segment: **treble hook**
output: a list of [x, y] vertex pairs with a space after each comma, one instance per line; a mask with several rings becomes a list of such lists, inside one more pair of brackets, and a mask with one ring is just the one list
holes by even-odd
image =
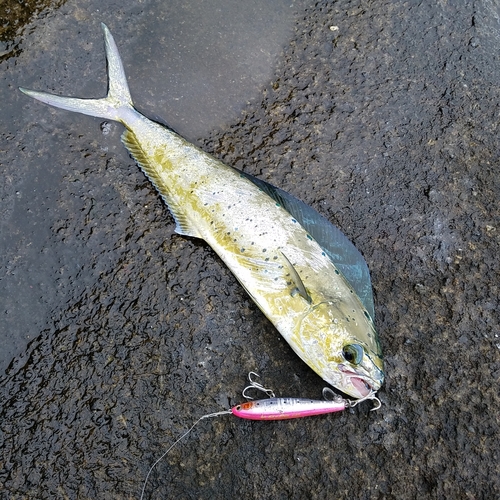
[[252, 379], [252, 375], [259, 378], [261, 377], [255, 372], [249, 372], [248, 376], [249, 382], [250, 380], [250, 385], [244, 388], [242, 392], [243, 397], [248, 400], [252, 400], [255, 399], [246, 394], [249, 389], [255, 389], [259, 390], [263, 392], [270, 398], [276, 397], [274, 393], [271, 389], [266, 388], [261, 384]]
[[379, 409], [382, 405], [381, 401], [376, 397], [376, 392], [372, 390], [369, 394], [364, 397], [357, 400], [351, 402], [349, 406], [352, 408], [356, 406], [360, 403], [366, 400], [371, 400], [376, 401], [377, 406], [376, 406], [369, 411], [374, 411]]

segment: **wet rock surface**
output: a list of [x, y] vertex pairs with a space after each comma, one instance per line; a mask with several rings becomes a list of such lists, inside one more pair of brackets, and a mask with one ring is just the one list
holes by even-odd
[[[368, 402], [342, 414], [284, 422], [245, 422], [229, 416], [204, 421], [158, 465], [148, 484], [147, 498], [494, 498], [500, 495], [499, 419], [500, 333], [498, 316], [499, 160], [498, 128], [500, 77], [498, 12], [492, 4], [462, 6], [346, 1], [318, 3], [298, 17], [294, 42], [286, 49], [275, 77], [264, 93], [260, 106], [249, 107], [240, 122], [205, 139], [205, 148], [228, 163], [292, 192], [341, 227], [363, 253], [372, 272], [378, 329], [386, 360], [386, 382], [379, 394], [383, 407], [373, 413]], [[105, 138], [111, 149], [102, 151], [103, 137], [93, 131], [91, 119], [76, 118], [81, 135], [71, 153], [75, 165], [61, 174], [60, 211], [50, 229], [60, 260], [60, 278], [45, 285], [65, 291], [51, 327], [44, 330], [10, 366], [1, 382], [0, 439], [2, 450], [0, 480], [5, 498], [138, 498], [149, 465], [200, 416], [239, 403], [247, 372], [255, 369], [279, 395], [320, 397], [323, 382], [297, 358], [205, 243], [173, 234], [174, 223], [156, 193], [120, 147], [118, 125]], [[52, 134], [49, 144], [63, 142], [72, 116], [57, 125], [49, 114], [39, 127]]]

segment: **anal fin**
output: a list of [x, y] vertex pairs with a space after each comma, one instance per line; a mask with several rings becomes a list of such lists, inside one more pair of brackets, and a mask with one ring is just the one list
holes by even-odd
[[126, 147], [134, 159], [157, 190], [164, 201], [167, 205], [176, 223], [175, 232], [181, 235], [202, 238], [198, 230], [192, 223], [184, 212], [182, 208], [176, 200], [174, 200], [169, 191], [168, 187], [160, 176], [156, 168], [151, 164], [136, 138], [134, 134], [130, 130], [126, 129], [123, 133], [121, 138], [122, 142]]

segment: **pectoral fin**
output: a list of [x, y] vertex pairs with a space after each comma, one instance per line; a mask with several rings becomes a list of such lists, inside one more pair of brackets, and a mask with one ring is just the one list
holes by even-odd
[[281, 252], [284, 261], [288, 269], [292, 280], [296, 286], [295, 291], [302, 297], [311, 305], [312, 300], [306, 289], [304, 284], [300, 277], [300, 276], [296, 269], [283, 252]]

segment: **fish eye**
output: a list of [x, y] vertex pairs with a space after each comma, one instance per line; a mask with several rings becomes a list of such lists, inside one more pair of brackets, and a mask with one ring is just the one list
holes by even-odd
[[360, 364], [363, 358], [364, 351], [362, 346], [358, 344], [350, 344], [343, 347], [342, 351], [344, 359], [350, 363], [354, 365]]

